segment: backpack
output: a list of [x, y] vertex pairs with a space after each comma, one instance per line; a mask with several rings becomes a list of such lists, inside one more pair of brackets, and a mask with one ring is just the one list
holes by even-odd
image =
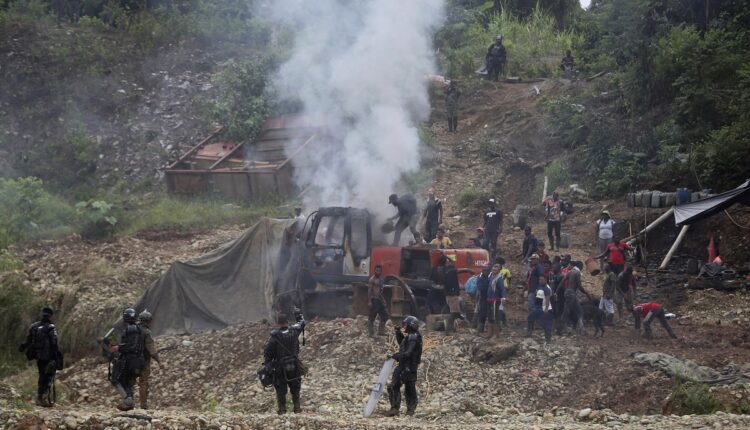
[[40, 323], [32, 327], [32, 340], [31, 345], [27, 350], [27, 358], [30, 360], [36, 359], [42, 361], [48, 361], [54, 359], [50, 338], [50, 334], [55, 328], [52, 323]]
[[145, 364], [145, 337], [141, 328], [134, 324], [127, 324], [121, 336], [121, 340], [118, 351], [125, 361], [125, 368], [138, 376], [143, 369]]
[[474, 275], [467, 280], [464, 287], [466, 293], [472, 296], [476, 295], [477, 291], [477, 287], [478, 275]]
[[409, 216], [417, 214], [417, 202], [413, 195], [407, 194], [399, 197], [399, 201], [403, 210], [405, 215]]

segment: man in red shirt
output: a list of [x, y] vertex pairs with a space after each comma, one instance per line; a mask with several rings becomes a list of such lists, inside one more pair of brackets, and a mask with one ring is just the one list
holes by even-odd
[[651, 323], [654, 319], [658, 319], [662, 326], [667, 331], [671, 338], [676, 339], [677, 337], [672, 330], [666, 318], [665, 312], [662, 305], [654, 302], [638, 304], [633, 307], [633, 313], [635, 320], [635, 326], [638, 331], [640, 328], [640, 320], [643, 319], [644, 331], [644, 336], [647, 340], [652, 338]]
[[608, 262], [613, 273], [618, 275], [624, 270], [625, 261], [624, 250], [629, 250], [634, 249], [626, 243], [619, 241], [614, 238], [607, 246], [607, 250], [598, 256], [597, 258], [607, 257]]

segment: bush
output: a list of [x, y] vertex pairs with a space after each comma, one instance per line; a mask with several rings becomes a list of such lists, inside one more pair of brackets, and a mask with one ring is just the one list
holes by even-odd
[[472, 206], [480, 202], [482, 195], [481, 191], [474, 187], [467, 187], [458, 194], [457, 198], [457, 202], [461, 208], [467, 208]]
[[537, 176], [533, 194], [533, 196], [541, 196], [544, 188], [544, 177], [548, 177], [548, 189], [547, 193], [549, 194], [557, 188], [561, 186], [566, 186], [571, 183], [570, 168], [567, 159], [557, 159], [544, 168], [544, 174]]
[[22, 269], [24, 265], [22, 261], [11, 251], [7, 249], [2, 249], [0, 252], [0, 273], [18, 270]]
[[515, 17], [508, 8], [499, 13], [492, 14], [486, 25], [476, 21], [466, 25], [458, 37], [455, 29], [438, 35], [438, 45], [444, 45], [444, 52], [448, 61], [447, 68], [449, 76], [473, 76], [475, 70], [482, 66], [488, 46], [494, 41], [497, 34], [502, 34], [507, 52], [507, 64], [504, 73], [509, 76], [538, 77], [546, 77], [558, 74], [560, 60], [567, 49], [572, 49], [580, 43], [582, 39], [578, 34], [570, 30], [558, 30], [554, 18], [539, 8], [535, 8], [527, 18]]
[[50, 236], [57, 232], [65, 232], [65, 227], [71, 225], [74, 217], [74, 211], [65, 201], [44, 191], [42, 181], [37, 178], [29, 177], [16, 179], [0, 179], [0, 250], [20, 241], [31, 240]]
[[27, 329], [33, 320], [33, 316], [37, 314], [42, 306], [41, 299], [29, 288], [23, 285], [21, 280], [13, 276], [0, 277], [0, 330], [3, 334], [0, 338], [0, 379], [24, 367], [26, 361], [25, 354], [18, 352], [18, 346], [24, 341]]
[[693, 414], [711, 414], [719, 410], [720, 405], [714, 398], [707, 385], [693, 382], [678, 381], [673, 390], [671, 396], [674, 413], [682, 415]]
[[272, 66], [270, 59], [261, 60], [229, 61], [221, 72], [215, 76], [214, 81], [216, 88], [214, 96], [204, 103], [208, 119], [225, 127], [224, 132], [228, 138], [242, 141], [251, 140], [261, 131], [263, 123], [270, 110], [270, 96], [266, 93], [267, 77]]
[[90, 200], [77, 203], [75, 207], [78, 215], [81, 221], [82, 236], [88, 239], [93, 239], [111, 236], [117, 223], [117, 218], [112, 215], [112, 205], [102, 200]]

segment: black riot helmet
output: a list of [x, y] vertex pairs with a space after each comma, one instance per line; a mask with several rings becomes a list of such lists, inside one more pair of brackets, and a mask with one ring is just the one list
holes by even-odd
[[148, 324], [152, 321], [152, 314], [147, 310], [143, 310], [138, 316], [138, 318], [140, 322]]
[[123, 311], [122, 317], [124, 322], [129, 324], [133, 324], [136, 323], [136, 313], [135, 309], [131, 308], [128, 308]]
[[419, 325], [419, 321], [416, 317], [409, 315], [410, 316], [406, 316], [402, 322], [402, 326], [406, 327], [406, 331], [411, 333], [414, 332], [418, 331]]

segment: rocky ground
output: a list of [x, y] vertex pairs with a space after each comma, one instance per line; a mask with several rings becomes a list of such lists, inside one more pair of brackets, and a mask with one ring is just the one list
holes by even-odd
[[[361, 418], [362, 408], [387, 352], [396, 348], [393, 336], [367, 338], [363, 317], [311, 322], [301, 356], [311, 369], [303, 385], [303, 414], [276, 417], [273, 391], [263, 390], [256, 378], [262, 346], [272, 326], [265, 322], [243, 324], [212, 332], [158, 338], [166, 366], [154, 369], [149, 410], [123, 414], [115, 411], [116, 394], [106, 380], [107, 364], [94, 354], [77, 361], [59, 374], [60, 401], [53, 410], [30, 407], [32, 369], [0, 384], [0, 428], [299, 428], [318, 429], [349, 428], [749, 428], [750, 417], [720, 413], [706, 416], [661, 416], [675, 382], [661, 372], [635, 363], [629, 355], [639, 351], [659, 351], [717, 368], [733, 363], [747, 363], [750, 349], [750, 295], [745, 288], [733, 292], [685, 290], [685, 275], [676, 270], [661, 274], [638, 269], [640, 300], [658, 300], [679, 316], [672, 323], [680, 340], [671, 340], [656, 326], [656, 340], [644, 341], [625, 319], [596, 339], [588, 335], [553, 338], [552, 345], [544, 346], [538, 331], [532, 339], [523, 338], [525, 302], [518, 288], [522, 263], [511, 256], [521, 251], [522, 234], [507, 219], [500, 246], [515, 277], [508, 304], [510, 327], [493, 341], [478, 336], [464, 325], [454, 337], [426, 330], [424, 359], [419, 374], [420, 401], [417, 416], [388, 419], [380, 415], [388, 408], [383, 398], [373, 419]], [[507, 214], [518, 204], [537, 201], [531, 196], [535, 175], [545, 161], [543, 124], [535, 108], [539, 94], [554, 93], [570, 83], [547, 82], [530, 84], [506, 84], [465, 94], [470, 104], [456, 134], [449, 134], [438, 120], [431, 126], [437, 138], [435, 185], [446, 206], [446, 225], [459, 246], [481, 222], [481, 204], [461, 208], [455, 196], [468, 187], [479, 187], [484, 195], [497, 195]], [[76, 239], [34, 245], [21, 252], [26, 268], [22, 275], [39, 293], [51, 297], [69, 297], [60, 303], [64, 313], [102, 316], [100, 332], [112, 313], [131, 302], [174, 260], [193, 257], [239, 234], [240, 226], [196, 235], [158, 232], [96, 244]], [[615, 201], [597, 202], [577, 198], [576, 211], [562, 227], [571, 237], [571, 247], [564, 251], [580, 261], [595, 253], [592, 224], [605, 206], [622, 225], [637, 229], [644, 214]], [[738, 405], [750, 402], [747, 389], [731, 388], [720, 392]], [[541, 239], [546, 237], [540, 211], [532, 207], [530, 223]], [[584, 274], [583, 285], [598, 297], [602, 279]], [[501, 136], [486, 130], [512, 130]], [[488, 153], [494, 144], [504, 150]], [[653, 220], [659, 213], [649, 212], [646, 216]]]
[[[618, 328], [601, 342], [586, 336], [558, 338], [549, 346], [542, 345], [539, 332], [533, 339], [523, 339], [521, 328], [514, 324], [496, 340], [488, 341], [463, 328], [454, 336], [425, 331], [425, 351], [419, 373], [420, 403], [415, 417], [386, 418], [381, 415], [389, 407], [383, 397], [373, 418], [361, 418], [362, 408], [387, 351], [395, 349], [394, 336], [366, 337], [364, 318], [310, 322], [301, 356], [311, 369], [303, 384], [303, 414], [276, 417], [273, 391], [262, 389], [254, 374], [260, 363], [260, 352], [271, 326], [265, 323], [242, 324], [222, 330], [188, 336], [168, 336], [157, 339], [166, 366], [153, 370], [150, 409], [121, 414], [114, 409], [117, 400], [114, 389], [106, 382], [106, 363], [95, 357], [83, 359], [60, 373], [58, 385], [61, 399], [55, 409], [30, 408], [13, 388], [4, 390], [0, 402], [21, 408], [0, 412], [0, 422], [9, 428], [292, 428], [493, 428], [500, 425], [516, 428], [746, 428], [750, 423], [750, 416], [719, 414], [708, 416], [660, 416], [622, 410], [641, 403], [658, 410], [671, 387], [670, 379], [655, 370], [634, 364], [624, 352], [652, 348], [673, 353], [697, 348], [690, 332], [678, 326], [679, 341], [666, 340], [663, 336], [650, 343], [628, 334], [629, 328]], [[628, 399], [637, 386], [654, 386], [657, 390], [641, 389], [639, 394], [647, 399]], [[614, 375], [623, 379], [613, 380], [612, 369], [625, 370]], [[750, 393], [737, 390], [741, 397]]]
[[103, 335], [125, 306], [133, 305], [149, 285], [160, 276], [174, 261], [190, 259], [238, 236], [245, 226], [235, 226], [200, 232], [177, 232], [173, 231], [145, 232], [133, 237], [115, 237], [108, 241], [92, 242], [74, 236], [58, 241], [41, 241], [17, 250], [17, 255], [25, 262], [22, 270], [2, 275], [18, 277], [57, 311], [56, 320], [63, 323], [61, 329], [62, 342], [68, 351], [90, 350], [96, 347], [95, 340]]

